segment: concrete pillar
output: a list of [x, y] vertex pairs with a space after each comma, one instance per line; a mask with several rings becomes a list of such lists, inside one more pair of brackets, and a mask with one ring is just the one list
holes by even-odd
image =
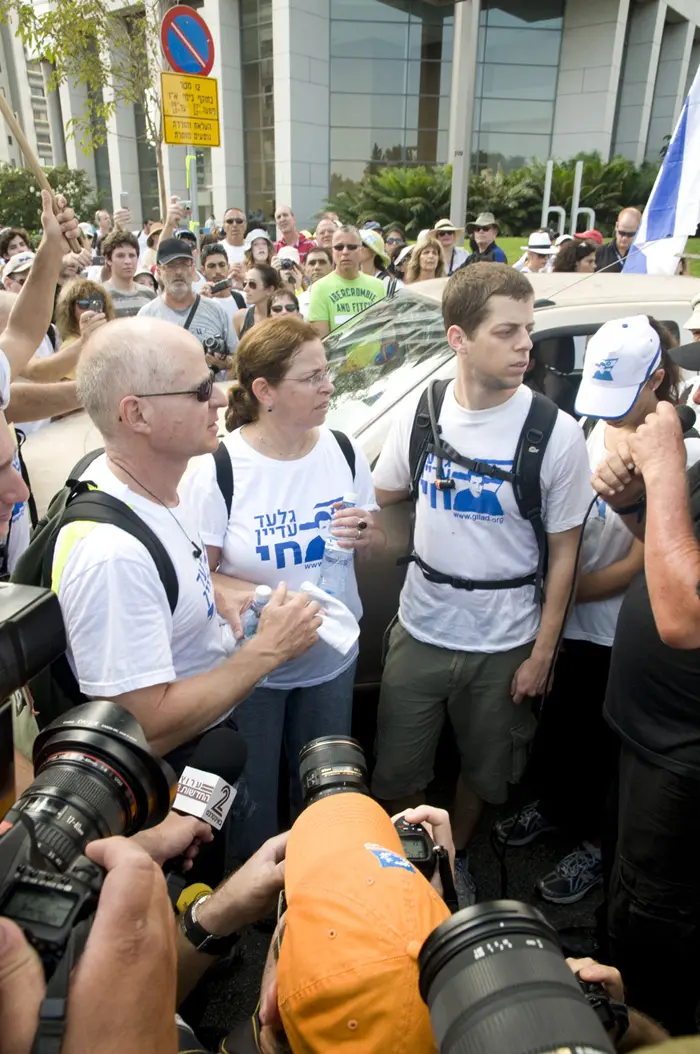
[[[113, 210], [120, 208], [120, 194], [125, 191], [129, 196], [129, 205], [132, 215], [132, 225], [134, 229], [140, 228], [142, 224], [141, 193], [136, 136], [136, 129], [133, 104], [117, 100], [115, 108], [107, 123], [107, 142], [110, 176], [113, 196], [112, 205]], [[104, 90], [105, 103], [111, 103], [116, 99], [110, 83]]]
[[[18, 109], [15, 100], [17, 92], [17, 79], [14, 64], [14, 58], [9, 25], [5, 22], [0, 24], [0, 90], [10, 104], [14, 112]], [[21, 165], [22, 161], [18, 146], [3, 124], [0, 133], [0, 163], [5, 163], [17, 167]]]
[[647, 160], [658, 161], [665, 136], [672, 134], [685, 98], [685, 91], [695, 27], [688, 22], [666, 23], [660, 53], [645, 155]]
[[567, 0], [565, 14], [551, 152], [552, 157], [569, 158], [582, 150], [599, 152], [605, 162], [610, 159], [618, 89], [630, 0]]
[[275, 131], [275, 194], [277, 203], [290, 204], [295, 213], [298, 229], [312, 227], [316, 214], [321, 210], [329, 192], [330, 92], [330, 0], [273, 0], [273, 52]]
[[627, 46], [625, 54], [615, 140], [615, 152], [621, 154], [638, 165], [642, 163], [646, 154], [651, 113], [667, 8], [666, 0], [654, 0], [650, 3], [632, 8]]
[[43, 61], [42, 68], [47, 104], [47, 109], [54, 161], [55, 166], [67, 163], [65, 133], [59, 93], [55, 90], [48, 90], [53, 70], [50, 63]]
[[448, 142], [448, 160], [452, 165], [451, 210], [450, 220], [457, 226], [464, 227], [467, 209], [469, 172], [471, 164], [471, 153], [480, 12], [480, 0], [462, 0], [455, 5], [454, 40]]
[[10, 18], [10, 27], [9, 48], [6, 44], [6, 58], [11, 66], [8, 71], [10, 80], [12, 103], [15, 112], [29, 145], [38, 157], [39, 152], [37, 143], [30, 89], [29, 85], [24, 47], [17, 29], [16, 18], [13, 14]]
[[688, 95], [694, 80], [700, 67], [700, 39], [693, 42], [691, 49], [688, 72], [684, 94], [684, 98]]
[[84, 112], [87, 105], [87, 92], [84, 86], [64, 82], [59, 88], [59, 96], [64, 124], [66, 130], [65, 143], [66, 162], [70, 168], [83, 169], [86, 173], [92, 185], [96, 186], [97, 181], [94, 154], [84, 152], [80, 145], [80, 133], [71, 133], [69, 123], [72, 118], [80, 117]]
[[[214, 214], [220, 221], [226, 209], [235, 205], [245, 210], [245, 187], [242, 84], [239, 0], [205, 0], [201, 13], [208, 25], [215, 43], [215, 62], [210, 76], [218, 78], [219, 115], [221, 134], [221, 147], [212, 149], [212, 197]], [[200, 217], [202, 223], [207, 217]]]

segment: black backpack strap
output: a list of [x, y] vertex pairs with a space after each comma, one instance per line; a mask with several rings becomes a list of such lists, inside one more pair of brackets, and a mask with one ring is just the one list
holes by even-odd
[[[410, 495], [413, 501], [417, 500], [420, 481], [430, 446], [437, 447], [439, 443], [439, 427], [437, 423], [450, 379], [432, 381], [423, 391], [417, 406], [409, 442]], [[431, 416], [435, 422], [435, 435], [431, 424]]]
[[598, 418], [591, 417], [587, 417], [583, 423], [582, 428], [583, 433], [585, 440], [589, 437], [598, 422]]
[[98, 457], [104, 453], [104, 448], [98, 448], [85, 454], [73, 468], [69, 474], [66, 484], [68, 486], [79, 481], [82, 475], [87, 469]]
[[333, 435], [337, 442], [351, 471], [353, 481], [355, 481], [356, 471], [356, 454], [355, 449], [351, 441], [346, 434], [338, 430], [331, 430]]
[[183, 327], [185, 330], [189, 330], [193, 320], [196, 313], [201, 299], [199, 294], [197, 294], [189, 312]]
[[233, 467], [230, 455], [228, 450], [224, 444], [220, 442], [216, 450], [212, 455], [214, 460], [217, 484], [226, 504], [227, 513], [227, 517], [230, 518], [234, 491], [234, 486]]
[[126, 504], [113, 496], [98, 490], [87, 490], [76, 493], [70, 500], [46, 548], [44, 556], [43, 583], [50, 588], [53, 559], [56, 542], [61, 528], [69, 523], [83, 521], [114, 525], [129, 534], [143, 544], [153, 561], [166, 593], [171, 613], [175, 611], [179, 595], [179, 585], [176, 572], [169, 554], [153, 530]]
[[533, 392], [531, 406], [521, 432], [515, 452], [513, 467], [513, 488], [520, 515], [531, 523], [536, 538], [539, 556], [535, 589], [535, 599], [538, 604], [544, 602], [544, 581], [547, 571], [548, 542], [542, 515], [541, 470], [544, 455], [558, 415], [558, 408], [551, 400], [537, 392]]

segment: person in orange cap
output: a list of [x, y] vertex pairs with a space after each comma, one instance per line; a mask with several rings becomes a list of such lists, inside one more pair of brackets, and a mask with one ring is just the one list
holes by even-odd
[[[362, 794], [340, 793], [313, 803], [297, 820], [288, 839], [285, 867], [286, 910], [271, 945], [261, 988], [259, 1050], [267, 1054], [290, 1050], [295, 1054], [327, 1054], [341, 1047], [348, 1054], [432, 1054], [436, 1051], [428, 1010], [419, 993], [418, 955], [426, 937], [451, 914], [436, 890], [406, 859], [392, 821], [376, 802]], [[435, 825], [432, 837], [452, 847], [448, 820], [445, 812], [424, 807], [406, 815], [411, 823], [445, 816], [446, 837]]]

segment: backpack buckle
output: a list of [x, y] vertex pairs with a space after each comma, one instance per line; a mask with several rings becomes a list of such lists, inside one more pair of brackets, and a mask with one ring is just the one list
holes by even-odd
[[542, 431], [531, 427], [526, 434], [526, 439], [527, 443], [537, 446], [543, 441], [544, 435]]

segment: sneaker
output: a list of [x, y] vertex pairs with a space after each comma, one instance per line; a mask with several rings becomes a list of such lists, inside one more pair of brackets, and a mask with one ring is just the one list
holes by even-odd
[[520, 847], [529, 844], [541, 835], [556, 830], [555, 826], [550, 823], [539, 811], [537, 801], [526, 806], [518, 813], [498, 822], [494, 826], [494, 831], [497, 839], [504, 844], [507, 840], [508, 846]]
[[459, 908], [462, 909], [476, 904], [477, 894], [476, 882], [469, 868], [469, 855], [462, 857], [456, 857], [455, 862], [455, 887]]
[[601, 857], [599, 853], [594, 853], [586, 849], [577, 849], [562, 859], [552, 872], [538, 879], [535, 885], [536, 892], [546, 901], [557, 904], [569, 904], [577, 902], [603, 881]]

